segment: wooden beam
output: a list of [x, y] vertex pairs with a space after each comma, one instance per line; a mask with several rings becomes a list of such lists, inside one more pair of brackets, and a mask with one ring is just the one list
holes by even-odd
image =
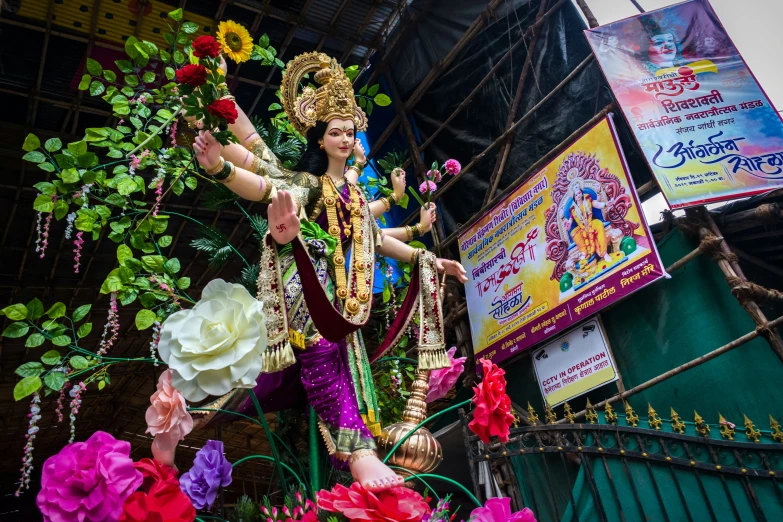
[[[544, 16], [548, 0], [540, 0], [539, 10], [533, 28], [531, 40], [520, 76], [515, 94], [507, 119], [505, 127], [506, 131], [510, 128], [514, 121], [522, 96], [527, 77], [532, 69], [532, 65], [541, 25], [540, 23]], [[503, 151], [498, 155], [493, 172], [490, 177], [490, 186], [488, 191], [486, 192], [483, 204], [485, 204], [492, 199], [502, 177], [510, 151], [513, 145], [515, 138], [515, 134], [511, 134], [505, 143]]]
[[[363, 34], [367, 27], [370, 22], [375, 15], [383, 0], [375, 0], [372, 6], [368, 11], [365, 17], [361, 23], [357, 30], [357, 34]], [[356, 46], [356, 44], [350, 44], [346, 49], [345, 53], [340, 57], [340, 63], [345, 63], [349, 58], [353, 50]]]
[[576, 0], [577, 5], [584, 15], [587, 21], [590, 28], [597, 27], [599, 24], [591, 9], [590, 9], [585, 0]]

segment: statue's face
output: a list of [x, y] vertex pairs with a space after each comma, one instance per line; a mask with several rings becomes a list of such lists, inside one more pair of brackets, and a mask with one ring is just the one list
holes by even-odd
[[583, 200], [583, 193], [579, 186], [575, 184], [574, 189], [574, 200], [579, 204], [581, 204]]
[[657, 65], [661, 65], [670, 64], [674, 61], [676, 53], [676, 44], [674, 35], [670, 33], [663, 33], [651, 37], [649, 42], [648, 51], [649, 61]]
[[323, 142], [324, 148], [328, 157], [345, 160], [352, 154], [355, 140], [354, 120], [333, 119], [328, 124], [327, 129], [323, 137]]

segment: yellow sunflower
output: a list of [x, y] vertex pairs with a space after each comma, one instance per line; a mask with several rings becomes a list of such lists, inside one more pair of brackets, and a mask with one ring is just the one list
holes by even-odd
[[220, 22], [216, 37], [218, 41], [222, 46], [222, 52], [229, 58], [237, 63], [241, 63], [249, 60], [253, 49], [253, 41], [247, 29], [238, 23], [229, 20], [229, 21]]

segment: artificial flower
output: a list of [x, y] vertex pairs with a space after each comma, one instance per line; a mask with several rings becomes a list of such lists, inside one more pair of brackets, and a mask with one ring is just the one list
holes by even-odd
[[436, 183], [430, 180], [427, 180], [421, 184], [419, 188], [419, 193], [424, 194], [428, 192], [434, 192], [437, 188], [437, 187]]
[[161, 359], [167, 363], [172, 371], [172, 384], [188, 401], [199, 401], [210, 395], [221, 396], [236, 388], [253, 388], [262, 368], [261, 354], [267, 345], [266, 321], [261, 302], [249, 294], [243, 285], [227, 283], [220, 278], [212, 281], [204, 288], [201, 299], [192, 309], [178, 311], [170, 316], [163, 324], [158, 349]]
[[419, 522], [422, 517], [430, 512], [430, 508], [420, 494], [406, 487], [397, 487], [377, 492], [371, 492], [365, 489], [357, 482], [352, 482], [350, 489], [338, 484], [330, 491], [323, 490], [317, 493], [317, 502], [319, 509], [331, 512], [337, 512], [341, 513], [350, 520], [373, 522]]
[[487, 500], [484, 506], [473, 510], [470, 515], [471, 522], [537, 522], [533, 512], [528, 507], [515, 513], [511, 513], [510, 502], [511, 498], [493, 498]]
[[457, 160], [453, 159], [449, 159], [444, 163], [444, 167], [447, 173], [452, 175], [456, 175], [460, 173], [461, 169], [461, 165]]
[[47, 459], [43, 466], [41, 489], [36, 498], [37, 505], [45, 522], [61, 522], [75, 520], [82, 522], [113, 522], [118, 520], [122, 513], [125, 500], [139, 488], [143, 480], [142, 473], [136, 469], [130, 456], [130, 442], [116, 440], [111, 434], [97, 430], [87, 441], [68, 444], [57, 454]]
[[122, 515], [118, 522], [194, 522], [196, 514], [195, 509], [187, 496], [180, 488], [176, 470], [150, 459], [143, 459], [133, 464], [143, 475], [144, 479], [140, 490], [131, 495], [124, 503]]
[[204, 58], [206, 57], [215, 58], [219, 55], [221, 48], [221, 44], [212, 36], [203, 35], [196, 38], [192, 43], [193, 54], [199, 58]]
[[207, 106], [207, 109], [213, 116], [224, 119], [228, 124], [232, 124], [236, 121], [238, 114], [235, 103], [231, 100], [227, 99], [215, 100]]
[[514, 419], [511, 409], [511, 401], [506, 392], [505, 372], [487, 359], [480, 359], [485, 373], [483, 379], [474, 389], [474, 394], [473, 402], [475, 406], [473, 418], [468, 427], [487, 445], [490, 441], [490, 437], [498, 436], [501, 442], [507, 442], [509, 438], [510, 427]]
[[249, 60], [253, 49], [253, 40], [246, 28], [239, 24], [230, 20], [219, 23], [217, 34], [217, 40], [221, 44], [223, 53], [238, 64]]
[[232, 467], [223, 454], [223, 443], [219, 441], [209, 440], [202, 449], [198, 451], [191, 469], [180, 478], [180, 486], [191, 500], [194, 506], [198, 509], [210, 508], [215, 501], [219, 488], [230, 485], [232, 480]]
[[192, 87], [197, 87], [206, 84], [207, 70], [203, 65], [197, 64], [189, 64], [184, 66], [176, 71], [176, 79], [178, 83], [188, 85]]
[[451, 347], [447, 353], [451, 365], [447, 368], [433, 370], [430, 375], [429, 390], [426, 399], [428, 403], [445, 397], [446, 395], [456, 383], [460, 375], [463, 373], [466, 357], [463, 357], [455, 359], [456, 347]]
[[432, 180], [436, 183], [439, 183], [442, 179], [442, 175], [440, 171], [441, 170], [434, 169], [436, 170], [429, 170], [426, 174], [426, 176], [428, 180]]
[[147, 425], [146, 433], [155, 436], [155, 443], [164, 451], [173, 450], [179, 442], [193, 430], [193, 420], [191, 415], [187, 410], [187, 406], [184, 396], [172, 385], [172, 369], [166, 369], [159, 378], [156, 391], [150, 398], [151, 405], [144, 414]]

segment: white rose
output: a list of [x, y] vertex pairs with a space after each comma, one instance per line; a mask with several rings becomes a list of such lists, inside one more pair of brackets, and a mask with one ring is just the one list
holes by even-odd
[[221, 396], [236, 388], [253, 388], [262, 368], [261, 354], [267, 345], [266, 321], [261, 302], [250, 295], [243, 285], [227, 283], [220, 278], [212, 281], [204, 288], [201, 299], [192, 309], [179, 311], [171, 315], [163, 324], [158, 348], [161, 359], [165, 361], [173, 371], [172, 384], [188, 401], [199, 401], [210, 395]]

